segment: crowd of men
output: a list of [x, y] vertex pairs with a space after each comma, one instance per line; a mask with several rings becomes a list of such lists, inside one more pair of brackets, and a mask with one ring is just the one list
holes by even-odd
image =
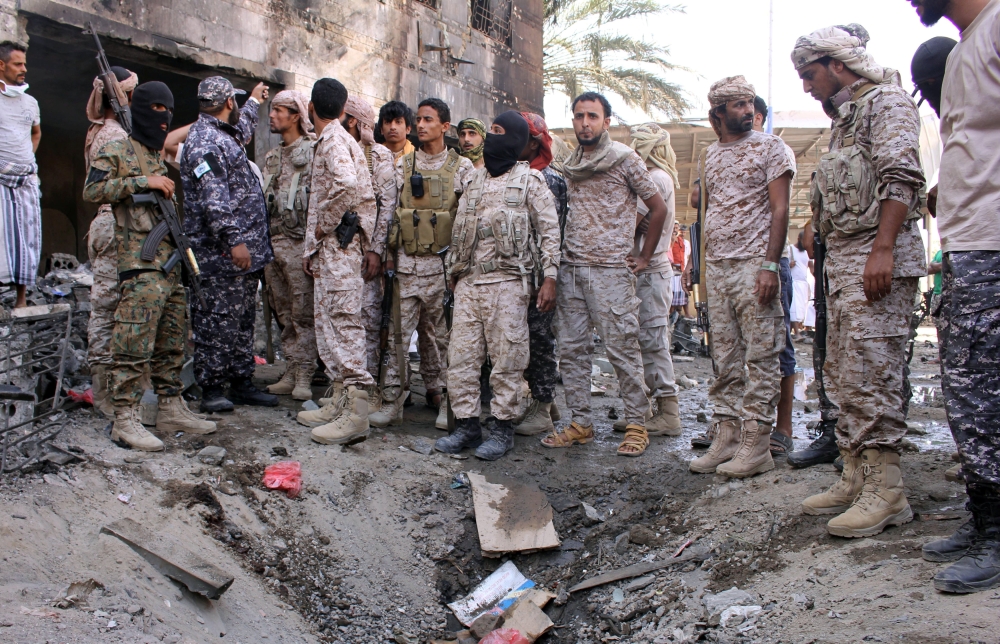
[[[160, 451], [165, 445], [140, 423], [139, 402], [147, 377], [159, 398], [158, 430], [208, 434], [217, 424], [186, 406], [180, 375], [189, 323], [203, 414], [230, 411], [234, 405], [277, 405], [279, 394], [309, 401], [318, 363], [333, 383], [317, 409], [296, 416], [318, 443], [348, 445], [366, 440], [372, 428], [401, 424], [413, 382], [406, 347], [416, 331], [426, 404], [439, 410], [437, 451], [495, 461], [514, 448], [514, 434], [539, 435], [545, 448], [566, 449], [594, 441], [591, 376], [595, 329], [617, 376], [624, 409], [618, 455], [638, 458], [654, 436], [682, 434], [671, 354], [670, 320], [688, 306], [690, 251], [702, 252], [714, 367], [711, 431], [692, 442], [709, 449], [689, 464], [693, 472], [744, 478], [774, 469], [773, 454], [786, 454], [794, 467], [842, 459], [842, 475], [828, 490], [802, 501], [805, 514], [830, 516], [828, 531], [841, 537], [866, 537], [913, 520], [901, 477], [900, 446], [906, 432], [905, 351], [919, 279], [928, 271], [918, 224], [928, 188], [919, 158], [919, 110], [895, 71], [875, 63], [864, 27], [855, 24], [824, 28], [797, 40], [791, 59], [804, 87], [832, 118], [832, 136], [812, 183], [813, 220], [793, 246], [786, 243], [795, 155], [778, 137], [761, 131], [767, 107], [742, 75], [719, 80], [709, 90], [710, 122], [719, 138], [700, 155], [694, 205], [703, 206], [704, 250], [687, 247], [675, 220], [676, 161], [667, 131], [652, 123], [631, 128], [629, 146], [610, 139], [611, 105], [603, 95], [586, 91], [571, 102], [577, 146], [569, 157], [553, 165], [553, 140], [541, 115], [507, 110], [488, 123], [473, 117], [457, 122], [458, 149], [446, 145], [453, 118], [445, 101], [427, 97], [415, 109], [393, 100], [378, 110], [330, 77], [318, 80], [310, 93], [282, 90], [269, 103], [270, 130], [282, 140], [256, 167], [245, 155], [269, 90], [261, 83], [239, 107], [239, 90], [223, 77], [206, 78], [198, 87], [199, 119], [171, 132], [174, 96], [163, 82], [142, 82], [126, 68], [112, 68], [131, 108], [131, 132], [120, 124], [99, 78], [88, 103], [86, 201], [101, 205], [88, 241], [95, 277], [90, 344], [96, 407], [113, 416], [112, 439], [139, 450]], [[962, 43], [930, 41], [914, 59], [914, 83], [941, 117], [944, 146], [939, 184], [930, 194], [944, 249], [936, 269], [944, 277], [936, 303], [946, 410], [958, 446], [972, 517], [953, 537], [924, 546], [927, 560], [955, 562], [935, 577], [935, 588], [950, 592], [974, 592], [1000, 586], [1000, 440], [996, 425], [1000, 227], [996, 226], [997, 116], [991, 97], [1000, 94], [1000, 0], [911, 0], [927, 25], [947, 16], [962, 32]], [[789, 325], [807, 325], [808, 273], [815, 267], [826, 320], [822, 436], [806, 449], [792, 452], [791, 391], [795, 365]], [[255, 388], [252, 346], [261, 277], [280, 327], [287, 371], [267, 392]], [[166, 163], [178, 166], [183, 187], [184, 233], [200, 269], [198, 297], [188, 299], [176, 235], [157, 235], [161, 211], [138, 196], [152, 192], [175, 198]], [[3, 153], [4, 218], [36, 171], [29, 144], [39, 136], [37, 105], [23, 120], [31, 139]], [[1, 112], [24, 100], [24, 48], [0, 45]], [[568, 421], [557, 428], [556, 381], [562, 376]], [[490, 404], [488, 436], [482, 419], [484, 392]]]

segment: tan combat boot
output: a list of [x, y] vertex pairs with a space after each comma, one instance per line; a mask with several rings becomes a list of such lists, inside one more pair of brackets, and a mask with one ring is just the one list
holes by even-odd
[[860, 457], [856, 457], [844, 450], [840, 451], [843, 462], [843, 468], [840, 479], [825, 492], [811, 496], [804, 500], [801, 505], [804, 514], [816, 516], [820, 515], [839, 514], [848, 510], [854, 500], [861, 491], [864, 481], [862, 462]]
[[164, 449], [164, 443], [147, 431], [140, 421], [141, 415], [140, 406], [136, 406], [115, 408], [115, 420], [112, 427], [111, 440], [121, 446], [144, 451], [160, 451]]
[[901, 525], [912, 521], [913, 514], [905, 496], [899, 464], [901, 455], [891, 451], [874, 448], [861, 451], [861, 457], [864, 482], [861, 492], [847, 511], [827, 522], [828, 530], [833, 535], [852, 538], [873, 536], [880, 533], [890, 525]]
[[301, 364], [296, 366], [294, 376], [294, 386], [291, 392], [291, 396], [295, 400], [303, 401], [311, 399], [313, 394], [311, 386], [313, 375], [315, 371], [315, 367], [310, 364]]
[[314, 428], [311, 433], [312, 440], [324, 444], [332, 444], [351, 445], [366, 440], [370, 432], [368, 416], [368, 395], [366, 391], [352, 385], [347, 387], [345, 394], [342, 398], [343, 404], [339, 406], [339, 413], [331, 422]]
[[368, 395], [368, 405], [371, 413], [380, 409], [382, 404], [382, 388], [376, 383], [366, 387], [366, 391]]
[[555, 429], [551, 415], [551, 411], [554, 407], [554, 403], [543, 403], [536, 400], [532, 399], [524, 417], [514, 428], [516, 434], [524, 436], [533, 436], [546, 432], [553, 433]]
[[156, 422], [156, 428], [162, 432], [179, 431], [192, 434], [208, 434], [217, 431], [216, 423], [198, 417], [187, 408], [181, 396], [173, 396], [169, 397], [161, 395], [158, 399], [158, 410]]
[[683, 433], [679, 413], [679, 402], [677, 396], [664, 396], [656, 399], [657, 407], [657, 413], [644, 423], [649, 436], [679, 436]]
[[94, 364], [91, 369], [92, 385], [93, 408], [106, 418], [115, 419], [115, 411], [110, 399], [110, 392], [108, 388], [107, 377], [107, 365]]
[[448, 393], [444, 392], [441, 396], [441, 403], [438, 411], [438, 415], [435, 422], [435, 427], [440, 430], [449, 431], [448, 418]]
[[[617, 420], [612, 424], [613, 431], [624, 433], [629, 423], [626, 418], [622, 417]], [[644, 417], [644, 426], [647, 428], [653, 417], [652, 405], [651, 403]], [[554, 421], [558, 419], [553, 418]]]
[[334, 420], [340, 413], [346, 402], [345, 392], [342, 384], [338, 382], [339, 386], [334, 387], [334, 397], [328, 399], [330, 402], [316, 410], [304, 410], [297, 413], [296, 420], [301, 424], [310, 427], [316, 427], [327, 424]]
[[339, 400], [343, 392], [343, 383], [339, 382], [333, 382], [328, 388], [324, 394], [317, 402], [320, 407], [324, 407], [332, 402]]
[[689, 464], [689, 468], [692, 472], [701, 473], [714, 473], [719, 465], [732, 459], [740, 445], [740, 419], [728, 419], [714, 424], [715, 437], [708, 451], [702, 456], [693, 460]]
[[392, 425], [402, 425], [404, 404], [409, 395], [409, 390], [402, 390], [398, 387], [385, 387], [381, 394], [381, 403], [379, 407], [369, 406], [374, 410], [369, 416], [369, 421], [372, 426], [382, 428]]
[[279, 395], [288, 395], [293, 392], [296, 382], [296, 377], [297, 373], [295, 364], [289, 361], [286, 365], [286, 370], [279, 381], [266, 387], [267, 391], [272, 394]]
[[760, 423], [755, 420], [745, 420], [742, 424], [742, 434], [739, 448], [731, 461], [718, 465], [716, 473], [732, 478], [745, 478], [774, 469], [774, 463], [769, 450], [771, 425]]

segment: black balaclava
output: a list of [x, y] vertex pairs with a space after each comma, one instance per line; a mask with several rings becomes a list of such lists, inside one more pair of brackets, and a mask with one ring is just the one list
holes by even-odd
[[530, 130], [527, 122], [518, 111], [506, 111], [494, 119], [494, 123], [504, 128], [505, 134], [501, 135], [491, 133], [487, 133], [484, 145], [483, 156], [486, 169], [493, 178], [499, 176], [510, 170], [517, 162], [522, 152], [530, 139]]
[[940, 109], [942, 86], [947, 59], [952, 50], [958, 44], [955, 40], [945, 37], [935, 37], [920, 45], [916, 51], [911, 63], [911, 73], [913, 82], [919, 90], [922, 98], [930, 103], [935, 112], [939, 113]]
[[[166, 84], [158, 81], [152, 81], [138, 85], [133, 93], [131, 108], [133, 124], [132, 137], [151, 150], [162, 150], [168, 133], [161, 126], [165, 123], [168, 130], [172, 118], [174, 106], [174, 97]], [[152, 110], [152, 104], [161, 104], [167, 107], [167, 111], [163, 112]]]

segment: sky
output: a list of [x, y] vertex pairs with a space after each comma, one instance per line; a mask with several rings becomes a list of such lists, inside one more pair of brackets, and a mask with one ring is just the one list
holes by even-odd
[[[645, 25], [631, 25], [623, 31], [668, 45], [672, 62], [691, 70], [672, 72], [669, 78], [685, 90], [693, 107], [687, 117], [700, 118], [707, 113], [707, 92], [713, 81], [728, 76], [742, 74], [754, 85], [759, 95], [768, 98], [769, 0], [687, 0], [684, 13], [667, 13]], [[774, 39], [772, 108], [778, 112], [797, 111], [815, 112], [822, 119], [821, 109], [816, 101], [802, 91], [801, 83], [790, 61], [790, 54], [797, 37], [826, 26], [856, 22], [864, 26], [872, 36], [867, 48], [879, 64], [900, 70], [906, 89], [912, 90], [909, 67], [913, 53], [921, 43], [935, 36], [946, 36], [957, 39], [957, 30], [945, 18], [933, 28], [924, 27], [908, 0], [774, 0]], [[546, 119], [550, 127], [570, 127], [569, 101], [559, 95], [546, 95], [545, 100]], [[612, 109], [631, 124], [644, 122], [650, 118], [612, 100]]]

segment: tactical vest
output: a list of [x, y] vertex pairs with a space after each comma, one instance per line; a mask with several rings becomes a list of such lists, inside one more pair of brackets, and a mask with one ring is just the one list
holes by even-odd
[[389, 228], [388, 245], [391, 250], [403, 249], [406, 254], [413, 256], [433, 255], [451, 243], [453, 222], [457, 209], [458, 196], [454, 189], [454, 179], [459, 170], [461, 157], [453, 149], [448, 152], [447, 158], [441, 169], [432, 171], [419, 169], [419, 173], [423, 176], [424, 196], [418, 199], [413, 196], [411, 181], [416, 162], [416, 151], [403, 158], [403, 186], [400, 194], [399, 205]]
[[[266, 157], [264, 175], [265, 199], [270, 217], [271, 234], [282, 234], [295, 239], [302, 239], [305, 235], [309, 197], [310, 173], [314, 150], [315, 141], [306, 135], [292, 146], [276, 148]], [[281, 182], [276, 181], [281, 171], [282, 155], [291, 155], [290, 159], [293, 170], [291, 177], [283, 177]]]
[[[451, 276], [459, 278], [469, 274], [476, 275], [500, 272], [521, 276], [526, 294], [530, 293], [528, 277], [537, 286], [537, 270], [540, 266], [538, 246], [526, 205], [530, 167], [526, 162], [518, 162], [510, 172], [504, 192], [504, 206], [477, 216], [476, 209], [481, 199], [487, 173], [485, 167], [475, 171], [466, 188], [466, 207], [457, 217], [451, 239], [451, 248], [448, 254], [448, 271]], [[485, 263], [473, 264], [476, 249], [479, 240], [491, 238], [495, 239], [495, 257]]]
[[[820, 158], [810, 200], [815, 211], [819, 213], [819, 230], [823, 238], [835, 231], [845, 236], [850, 236], [878, 228], [880, 221], [880, 202], [877, 192], [879, 180], [871, 158], [870, 151], [857, 143], [856, 132], [859, 125], [859, 115], [874, 96], [874, 91], [880, 86], [866, 83], [854, 94], [848, 107], [851, 111], [849, 123], [845, 124], [845, 131], [841, 148], [829, 152]], [[922, 217], [918, 208], [909, 213], [907, 219], [916, 219]], [[921, 203], [926, 198], [921, 190]]]

